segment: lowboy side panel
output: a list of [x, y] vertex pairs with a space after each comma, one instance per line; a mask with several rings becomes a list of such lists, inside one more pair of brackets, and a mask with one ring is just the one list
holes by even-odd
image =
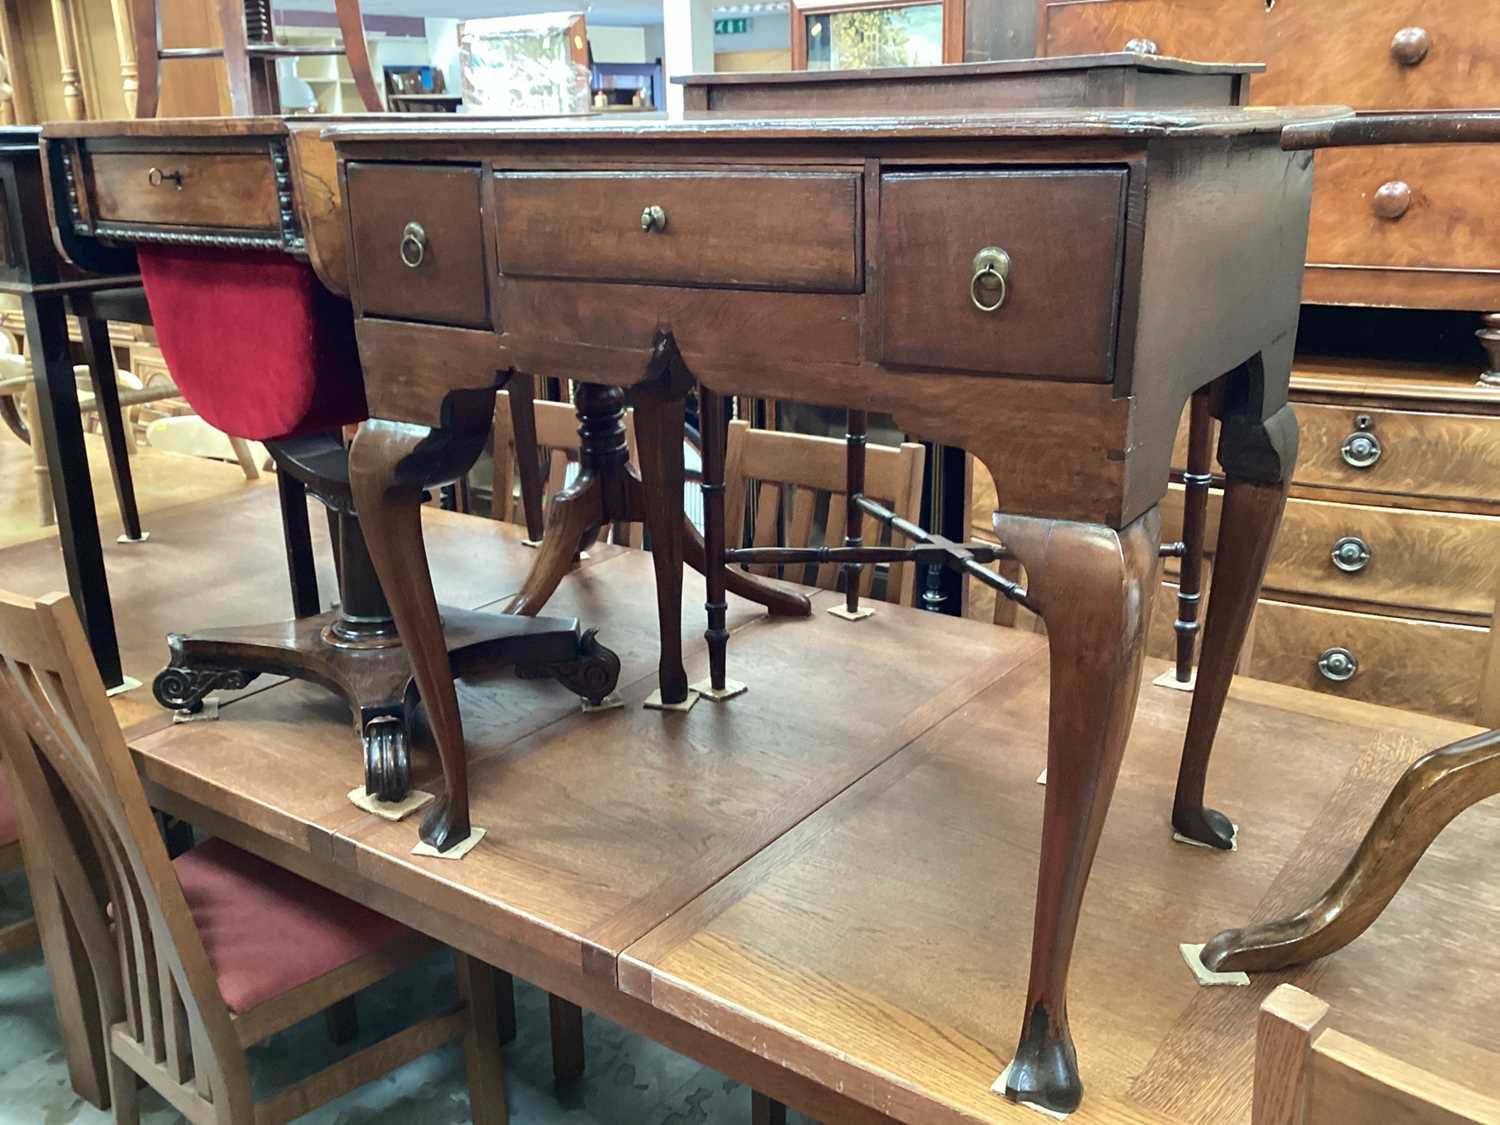
[[1125, 518], [1146, 510], [1165, 493], [1174, 434], [1190, 393], [1259, 356], [1265, 372], [1257, 408], [1268, 419], [1285, 404], [1298, 320], [1312, 186], [1311, 154], [1282, 152], [1273, 136], [1231, 144], [1212, 139], [1153, 143], [1149, 154], [1143, 254], [1131, 373], [1121, 370], [1117, 384], [1129, 388], [1134, 401]]

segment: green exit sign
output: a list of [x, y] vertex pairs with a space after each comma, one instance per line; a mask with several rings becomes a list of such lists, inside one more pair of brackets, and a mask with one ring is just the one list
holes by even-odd
[[749, 29], [749, 18], [735, 18], [719, 19], [714, 21], [714, 34], [719, 35], [727, 35], [746, 34]]

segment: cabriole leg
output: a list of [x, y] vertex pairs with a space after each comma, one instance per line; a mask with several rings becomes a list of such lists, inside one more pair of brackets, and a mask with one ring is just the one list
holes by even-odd
[[1158, 566], [1160, 511], [1154, 508], [1120, 532], [1104, 526], [997, 514], [994, 526], [1001, 542], [1013, 551], [1029, 576], [1031, 600], [1047, 625], [1051, 672], [1047, 784], [1027, 1004], [1019, 1044], [1007, 1078], [1006, 1097], [1069, 1113], [1082, 1101], [1082, 1086], [1068, 1024], [1066, 985], [1083, 895], [1133, 719]]

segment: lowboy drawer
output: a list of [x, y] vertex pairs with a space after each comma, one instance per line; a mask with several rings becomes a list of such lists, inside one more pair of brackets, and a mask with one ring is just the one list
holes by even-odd
[[100, 221], [249, 230], [278, 230], [280, 212], [270, 152], [260, 153], [137, 153], [121, 152], [89, 153], [86, 174], [92, 182], [94, 214]]
[[345, 171], [359, 314], [468, 327], [486, 327], [490, 323], [480, 195], [481, 174], [477, 166], [416, 165], [351, 162]]
[[1486, 628], [1410, 620], [1262, 600], [1256, 612], [1248, 672], [1252, 677], [1424, 713], [1470, 721], [1475, 718], [1489, 635]]
[[882, 176], [878, 238], [879, 360], [890, 365], [1029, 375], [1075, 381], [1108, 382], [1112, 378], [1123, 241], [1127, 173], [1121, 168], [1082, 170], [1006, 170], [892, 173]]
[[499, 272], [507, 276], [606, 282], [644, 282], [801, 291], [856, 292], [862, 290], [861, 235], [861, 177], [856, 173], [759, 171], [742, 173], [498, 172], [496, 182]]

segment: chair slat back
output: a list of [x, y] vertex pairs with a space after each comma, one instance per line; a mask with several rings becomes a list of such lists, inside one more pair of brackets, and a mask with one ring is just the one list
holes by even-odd
[[1354, 1122], [1398, 1122], [1402, 1125], [1497, 1125], [1500, 1121], [1500, 1102], [1389, 1055], [1343, 1033], [1324, 1027], [1330, 1010], [1327, 1004], [1290, 984], [1282, 984], [1263, 1003], [1258, 1021], [1252, 1117], [1254, 1125], [1347, 1125]]
[[[43, 847], [98, 981], [107, 1025], [123, 1021], [124, 1032], [152, 1062], [183, 1082], [195, 1081], [211, 1102], [238, 1100], [233, 1091], [248, 1091], [248, 1075], [216, 978], [70, 599], [57, 593], [36, 602], [0, 592], [0, 748]], [[106, 922], [104, 902], [108, 902], [114, 925]]]
[[[731, 421], [726, 453], [726, 526], [731, 547], [744, 542], [750, 497], [754, 497], [753, 527], [748, 528], [751, 546], [843, 546], [847, 500], [847, 444], [840, 439], [752, 428], [747, 421]], [[872, 444], [866, 448], [865, 495], [914, 523], [919, 519], [924, 472], [922, 445], [908, 442], [897, 448]], [[885, 601], [914, 604], [915, 567], [907, 562], [889, 566], [881, 596]], [[905, 540], [866, 515], [862, 520], [863, 545], [905, 545]], [[838, 564], [826, 563], [814, 567], [810, 583], [826, 589], [837, 589], [841, 572]], [[748, 568], [757, 573], [806, 581], [806, 567], [762, 564]], [[861, 595], [872, 597], [878, 568], [866, 565], [861, 572]]]
[[[578, 463], [581, 443], [576, 412], [571, 404], [540, 400], [534, 402], [538, 452], [542, 462], [543, 498], [544, 511], [554, 497], [567, 486], [570, 467]], [[501, 391], [497, 394], [494, 421], [494, 473], [491, 503], [495, 518], [512, 523], [525, 523], [521, 501], [516, 489], [517, 469], [517, 452], [509, 392]], [[638, 464], [633, 410], [627, 410], [625, 416], [626, 439], [631, 464]], [[628, 546], [637, 544], [638, 533], [634, 524], [620, 524], [614, 541]]]

